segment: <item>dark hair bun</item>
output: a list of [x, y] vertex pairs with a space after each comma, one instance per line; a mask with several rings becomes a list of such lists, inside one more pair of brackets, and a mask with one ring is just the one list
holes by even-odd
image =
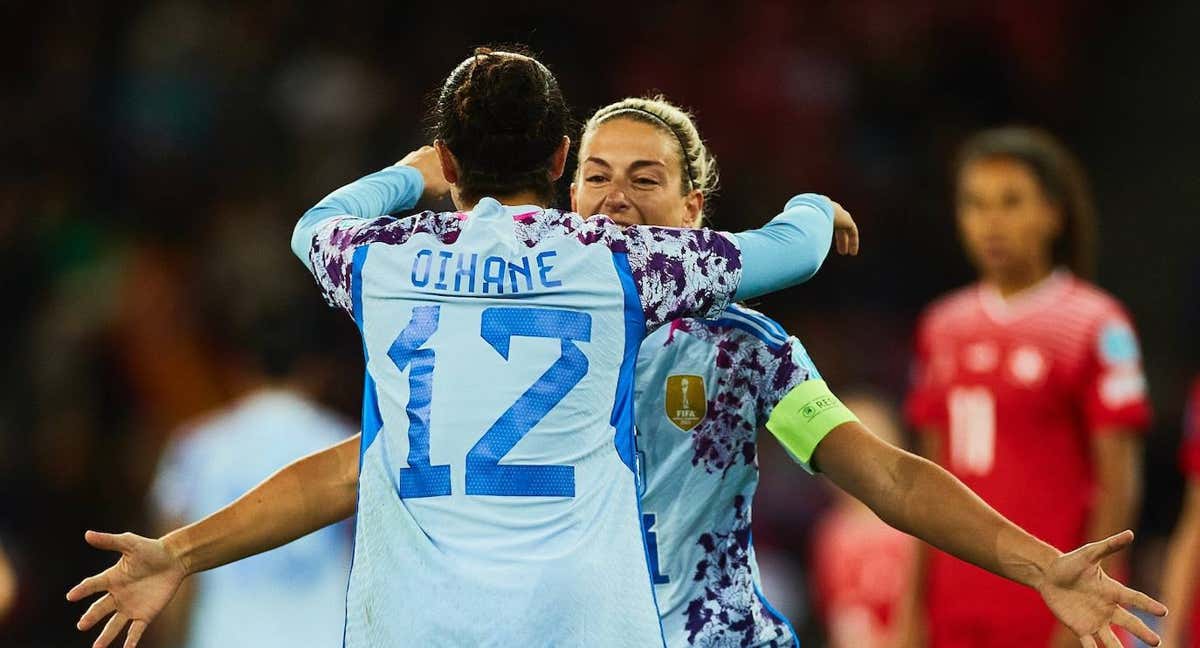
[[458, 160], [462, 175], [459, 185], [461, 195], [469, 199], [533, 189], [549, 199], [553, 196], [553, 185], [549, 177], [550, 159], [570, 126], [569, 112], [555, 78], [545, 66], [528, 56], [477, 48], [474, 55], [458, 66], [446, 80], [439, 95], [434, 116], [435, 136], [443, 141]]

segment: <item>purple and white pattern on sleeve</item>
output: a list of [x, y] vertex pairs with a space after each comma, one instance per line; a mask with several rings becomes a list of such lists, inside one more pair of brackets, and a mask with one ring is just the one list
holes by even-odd
[[775, 405], [796, 385], [811, 378], [811, 372], [796, 359], [797, 349], [793, 344], [770, 345], [749, 332], [710, 320], [681, 319], [674, 322], [665, 346], [674, 344], [676, 334], [686, 334], [707, 342], [716, 348], [717, 383], [712, 397], [707, 403], [707, 414], [699, 424], [691, 430], [693, 454], [692, 463], [710, 473], [726, 472], [739, 462], [749, 466], [755, 463], [757, 430], [765, 423]]
[[740, 251], [732, 236], [715, 230], [670, 228], [645, 226], [621, 227], [604, 216], [595, 216], [587, 220], [577, 233], [579, 240], [586, 244], [604, 242], [613, 253], [625, 253], [641, 300], [648, 331], [680, 317], [716, 317], [729, 305], [740, 282], [742, 267]]
[[374, 219], [364, 219], [349, 217], [331, 219], [322, 225], [314, 235], [309, 254], [314, 276], [329, 304], [352, 314], [353, 308], [351, 295], [352, 265], [355, 248], [373, 243], [402, 244], [416, 233], [428, 233], [447, 244], [456, 241], [461, 231], [462, 214], [424, 212], [404, 218], [382, 217]]

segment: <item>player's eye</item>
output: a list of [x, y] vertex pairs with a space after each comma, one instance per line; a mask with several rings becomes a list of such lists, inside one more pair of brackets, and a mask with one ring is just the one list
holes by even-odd
[[585, 181], [589, 183], [596, 184], [605, 182], [609, 179], [605, 176], [601, 175], [593, 175], [585, 177]]
[[634, 182], [637, 185], [643, 187], [650, 187], [657, 186], [661, 183], [657, 179], [649, 177], [641, 177], [635, 179]]

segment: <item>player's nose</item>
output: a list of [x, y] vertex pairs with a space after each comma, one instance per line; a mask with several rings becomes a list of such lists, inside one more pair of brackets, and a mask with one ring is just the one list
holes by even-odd
[[631, 205], [623, 191], [619, 190], [615, 190], [607, 194], [602, 204], [603, 211], [607, 214], [612, 214], [630, 209]]

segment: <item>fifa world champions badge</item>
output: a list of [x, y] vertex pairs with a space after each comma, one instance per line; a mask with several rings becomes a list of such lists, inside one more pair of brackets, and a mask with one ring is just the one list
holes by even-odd
[[665, 412], [670, 421], [677, 427], [686, 432], [694, 428], [705, 417], [707, 406], [707, 398], [704, 377], [696, 375], [670, 375], [666, 380]]

